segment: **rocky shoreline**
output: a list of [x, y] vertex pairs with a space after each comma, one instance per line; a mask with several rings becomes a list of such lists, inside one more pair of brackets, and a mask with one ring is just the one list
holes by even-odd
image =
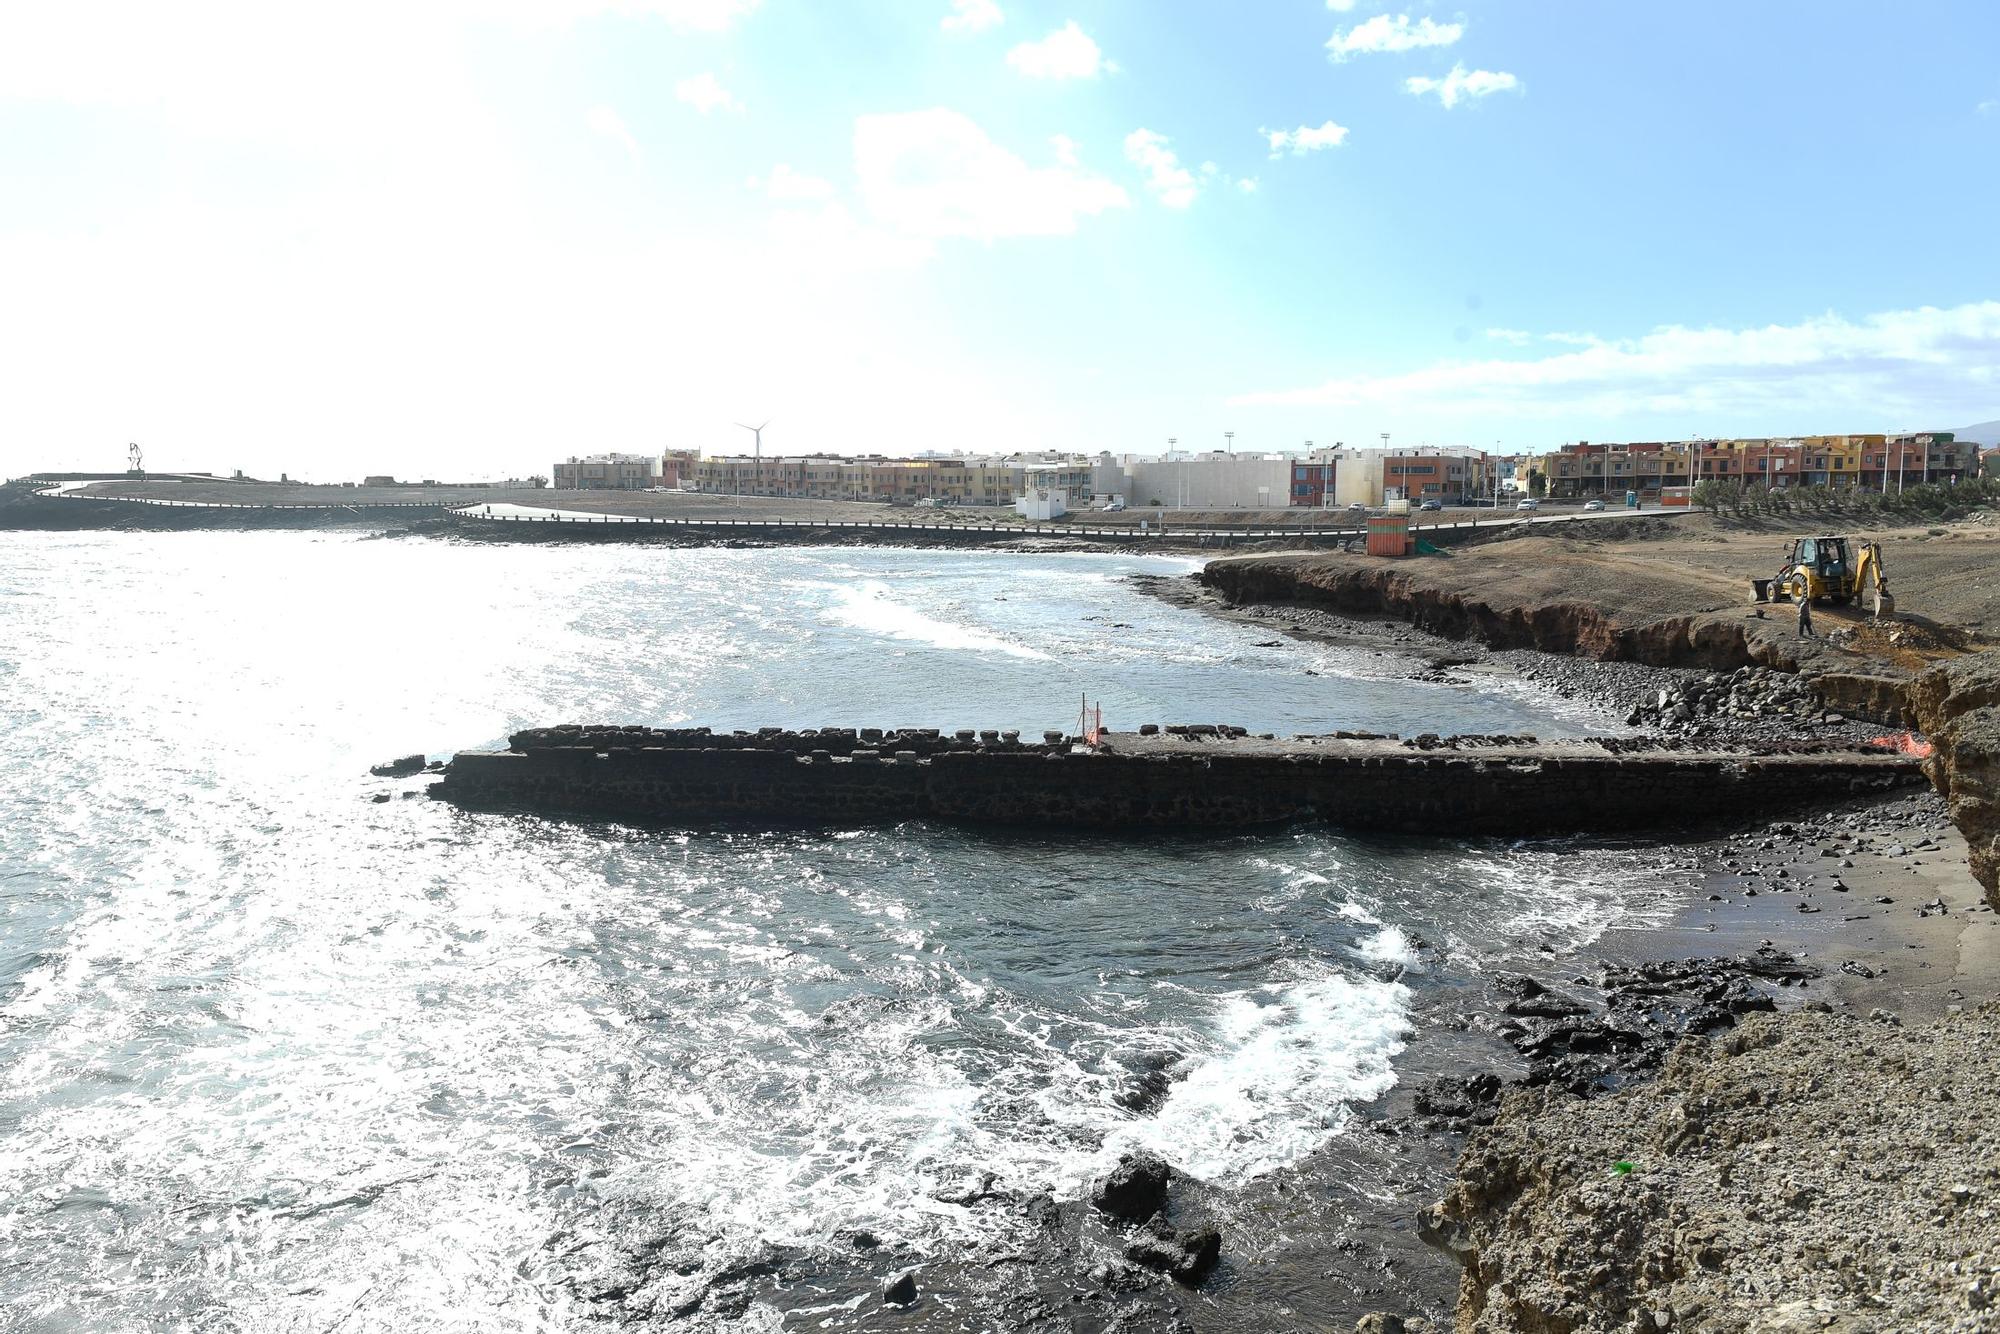
[[[717, 1260], [697, 1233], [595, 1241], [601, 1266], [576, 1294], [618, 1318], [665, 1318], [694, 1328], [730, 1329], [753, 1305], [777, 1310], [786, 1325], [943, 1331], [981, 1325], [1031, 1330], [1356, 1330], [1739, 1329], [1744, 1311], [1702, 1288], [1703, 1255], [1745, 1293], [1770, 1293], [1823, 1236], [1806, 1208], [1801, 1232], [1723, 1232], [1672, 1260], [1684, 1229], [1660, 1234], [1661, 1219], [1706, 1218], [1676, 1194], [1708, 1178], [1695, 1150], [1733, 1155], [1746, 1134], [1783, 1135], [1757, 1104], [1739, 1106], [1727, 1136], [1676, 1142], [1671, 1172], [1628, 1129], [1633, 1116], [1699, 1078], [1733, 1098], [1741, 1052], [1810, 1053], [1825, 1037], [1767, 1039], [1801, 1021], [1844, 1034], [1906, 1033], [1993, 990], [1995, 922], [1966, 874], [1944, 802], [1927, 792], [1844, 802], [1803, 818], [1741, 827], [1689, 845], [1675, 864], [1692, 878], [1666, 926], [1611, 932], [1581, 954], [1529, 953], [1479, 982], [1426, 994], [1390, 1094], [1355, 1111], [1349, 1129], [1297, 1164], [1224, 1192], [1137, 1159], [1080, 1201], [1009, 1192], [986, 1178], [940, 1191], [939, 1204], [979, 1212], [999, 1225], [990, 1243], [922, 1249], [867, 1233]], [[1752, 678], [1471, 646], [1397, 625], [1297, 607], [1205, 608], [1284, 632], [1380, 650], [1434, 680], [1505, 674], [1600, 709], [1613, 724], [1646, 698], [1727, 700]], [[1772, 708], [1691, 706], [1688, 731], [1749, 741], [1875, 735], [1880, 725], [1798, 715], [1786, 689], [1750, 685]], [[1571, 1265], [1538, 1241], [1581, 1198], [1603, 1221], [1578, 1243], [1651, 1238], [1630, 1265]], [[1859, 1291], [1893, 1303], [1923, 1286], [1883, 1269], [1881, 1290], [1854, 1286], [1855, 1265], [1839, 1256], [1804, 1308], [1818, 1329]], [[1941, 1257], [1969, 1267], [1959, 1304], [1889, 1307], [1959, 1320], [1992, 1285], [1979, 1256]], [[1176, 1071], [1165, 1063], [1132, 1069], [1127, 1104], [1141, 1116], [1171, 1091]], [[1861, 1206], [1843, 1175], [1832, 1171], [1809, 1201], [1843, 1224]], [[1433, 947], [1415, 941], [1418, 969]]]
[[[1688, 849], [1707, 892], [1678, 911], [1673, 928], [1606, 938], [1613, 955], [1596, 966], [1496, 975], [1480, 1006], [1442, 1019], [1432, 1042], [1471, 1068], [1401, 1085], [1367, 1121], [1376, 1135], [1416, 1139], [1424, 1152], [1456, 1161], [1447, 1188], [1417, 1207], [1422, 1239], [1458, 1263], [1455, 1295], [1385, 1307], [1360, 1319], [1357, 1331], [1444, 1329], [1481, 1334], [1601, 1330], [1986, 1329], [2000, 1323], [2000, 1230], [1989, 1187], [1991, 1038], [2000, 1007], [1973, 1008], [2000, 991], [2000, 925], [1964, 860], [1991, 891], [2000, 823], [1993, 818], [1996, 688], [1991, 654], [1936, 667], [1904, 690], [1896, 709], [1938, 734], [1931, 794], [1839, 805], [1809, 819], [1743, 830]], [[1139, 581], [1171, 602], [1300, 637], [1410, 656], [1412, 676], [1447, 680], [1490, 671], [1593, 705], [1633, 728], [1761, 742], [1805, 735], [1864, 738], [1883, 726], [1838, 715], [1797, 675], [1742, 662], [1731, 668], [1660, 666], [1448, 639], [1399, 621], [1286, 602], [1237, 601], [1200, 579]], [[1672, 956], [1706, 935], [1718, 952]]]
[[[1795, 708], [1803, 699], [1791, 674], [1743, 666], [1727, 673], [1702, 668], [1657, 666], [1635, 661], [1594, 659], [1527, 648], [1492, 648], [1473, 640], [1448, 638], [1391, 618], [1344, 614], [1318, 606], [1267, 602], [1235, 603], [1194, 577], [1139, 575], [1128, 580], [1135, 587], [1170, 604], [1311, 641], [1367, 649], [1390, 659], [1406, 659], [1411, 679], [1470, 683], [1479, 677], [1517, 680], [1560, 698], [1581, 702], [1602, 711], [1606, 726], [1648, 724], [1669, 735], [1750, 744], [1810, 737], [1817, 740], [1863, 742], [1884, 734], [1882, 723], [1852, 718], [1825, 707]], [[1698, 702], [1719, 691], [1716, 707], [1703, 710]], [[1676, 716], [1680, 703], [1693, 700], [1686, 718]]]
[[[841, 1234], [822, 1247], [768, 1247], [745, 1255], [715, 1256], [711, 1237], [671, 1226], [593, 1228], [575, 1294], [614, 1318], [657, 1318], [690, 1328], [730, 1329], [754, 1306], [777, 1310], [788, 1327], [1150, 1331], [1336, 1329], [1443, 1331], [1463, 1311], [1465, 1285], [1505, 1282], [1542, 1194], [1502, 1209], [1494, 1175], [1465, 1174], [1594, 1116], [1615, 1128], [1632, 1098], [1748, 1025], [1802, 1011], [1881, 1032], [1947, 1013], [1987, 983], [1939, 965], [1961, 935], [2000, 931], [1957, 862], [1960, 853], [1940, 799], [1928, 793], [1847, 802], [1810, 819], [1742, 827], [1687, 846], [1674, 863], [1692, 873], [1667, 925], [1613, 931], [1579, 954], [1542, 951], [1531, 939], [1500, 970], [1422, 996], [1394, 1090], [1355, 1111], [1346, 1131], [1296, 1165], [1223, 1190], [1136, 1159], [1080, 1200], [1010, 1190], [987, 1176], [940, 1189], [937, 1204], [985, 1219], [992, 1241], [935, 1248], [865, 1233]], [[1633, 1310], [1669, 1310], [1689, 1329], [1744, 1327], [1701, 1321], [1688, 1303], [1634, 1277], [1621, 1323], [1503, 1323], [1499, 1298], [1481, 1295], [1482, 1330], [1629, 1329]], [[1162, 1103], [1179, 1074], [1170, 1061], [1132, 1066], [1126, 1104], [1140, 1116]], [[1415, 940], [1413, 962], [1374, 965], [1387, 978], [1411, 968], [1442, 974], [1444, 945]], [[1592, 1171], [1656, 1173], [1657, 1160], [1629, 1143]], [[1540, 1130], [1524, 1129], [1526, 1116], [1559, 1118]]]

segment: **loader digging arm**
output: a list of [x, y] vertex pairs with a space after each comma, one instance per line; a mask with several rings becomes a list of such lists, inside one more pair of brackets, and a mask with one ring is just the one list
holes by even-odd
[[1869, 542], [1861, 545], [1855, 571], [1855, 585], [1857, 597], [1861, 597], [1872, 586], [1874, 594], [1874, 614], [1877, 619], [1894, 614], [1895, 600], [1889, 590], [1880, 543]]

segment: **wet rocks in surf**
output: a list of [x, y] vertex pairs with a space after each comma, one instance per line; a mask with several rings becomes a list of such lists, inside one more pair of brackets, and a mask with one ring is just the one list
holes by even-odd
[[886, 1304], [899, 1307], [909, 1307], [916, 1303], [918, 1296], [918, 1289], [914, 1269], [902, 1273], [885, 1285], [882, 1298]]
[[1353, 1334], [1429, 1334], [1432, 1329], [1430, 1322], [1422, 1317], [1404, 1317], [1388, 1312], [1373, 1312], [1361, 1317], [1355, 1324]]
[[1221, 1237], [1217, 1228], [1207, 1224], [1177, 1228], [1168, 1222], [1169, 1194], [1174, 1172], [1159, 1156], [1143, 1150], [1123, 1155], [1116, 1166], [1092, 1189], [1092, 1204], [1111, 1224], [1132, 1228], [1121, 1251], [1127, 1268], [1114, 1267], [1106, 1272], [1129, 1272], [1130, 1265], [1167, 1275], [1185, 1286], [1198, 1286], [1213, 1270], [1220, 1256]]
[[[1680, 1036], [1726, 1031], [1748, 1014], [1775, 1009], [1771, 988], [1797, 986], [1818, 975], [1818, 970], [1791, 955], [1766, 945], [1743, 957], [1663, 961], [1604, 968], [1596, 984], [1604, 1007], [1599, 1010], [1523, 975], [1497, 979], [1502, 1014], [1488, 1026], [1528, 1062], [1519, 1083], [1525, 1086], [1559, 1088], [1581, 1098], [1611, 1091], [1657, 1073]], [[1440, 1075], [1414, 1090], [1410, 1123], [1422, 1130], [1459, 1132], [1493, 1123], [1505, 1084], [1490, 1072], [1467, 1077]]]
[[1142, 1223], [1166, 1207], [1172, 1170], [1167, 1163], [1156, 1155], [1144, 1150], [1123, 1155], [1109, 1174], [1094, 1187], [1091, 1203], [1101, 1212], [1114, 1219], [1128, 1223]]
[[404, 777], [424, 771], [427, 765], [426, 756], [419, 754], [404, 756], [384, 763], [371, 766], [370, 775], [378, 777]]
[[1218, 1229], [1207, 1225], [1181, 1229], [1172, 1229], [1156, 1217], [1143, 1227], [1125, 1247], [1124, 1256], [1130, 1262], [1168, 1275], [1186, 1286], [1198, 1286], [1214, 1268], [1219, 1258], [1221, 1239]]
[[1551, 990], [1533, 978], [1521, 974], [1496, 978], [1496, 988], [1504, 998], [1503, 1010], [1506, 1014], [1519, 1017], [1560, 1018], [1588, 1013], [1589, 1007], [1574, 999]]
[[1142, 1115], [1151, 1115], [1164, 1103], [1180, 1073], [1175, 1067], [1180, 1058], [1175, 1052], [1154, 1050], [1138, 1052], [1123, 1060], [1127, 1073], [1122, 1085], [1113, 1096], [1115, 1102], [1126, 1110]]

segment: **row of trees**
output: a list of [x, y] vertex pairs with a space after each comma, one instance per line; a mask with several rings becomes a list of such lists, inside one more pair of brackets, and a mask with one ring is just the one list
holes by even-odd
[[1692, 504], [1713, 513], [1733, 516], [1819, 514], [1852, 515], [1880, 514], [1953, 520], [2000, 500], [2000, 479], [1971, 476], [1952, 482], [1917, 484], [1886, 493], [1849, 487], [1808, 486], [1773, 490], [1760, 482], [1747, 485], [1739, 480], [1706, 479], [1697, 484], [1691, 493]]

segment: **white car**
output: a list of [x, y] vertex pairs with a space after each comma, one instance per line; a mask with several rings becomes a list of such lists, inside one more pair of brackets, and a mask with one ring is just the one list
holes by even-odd
[[1604, 501], [1600, 499], [1592, 499], [1585, 503], [1582, 507], [1584, 511], [1591, 512], [1596, 512], [1605, 510], [1606, 506]]
[[1532, 498], [1526, 498], [1518, 502], [1516, 506], [1517, 511], [1527, 512], [1528, 511], [1534, 511], [1539, 509], [1539, 500]]

